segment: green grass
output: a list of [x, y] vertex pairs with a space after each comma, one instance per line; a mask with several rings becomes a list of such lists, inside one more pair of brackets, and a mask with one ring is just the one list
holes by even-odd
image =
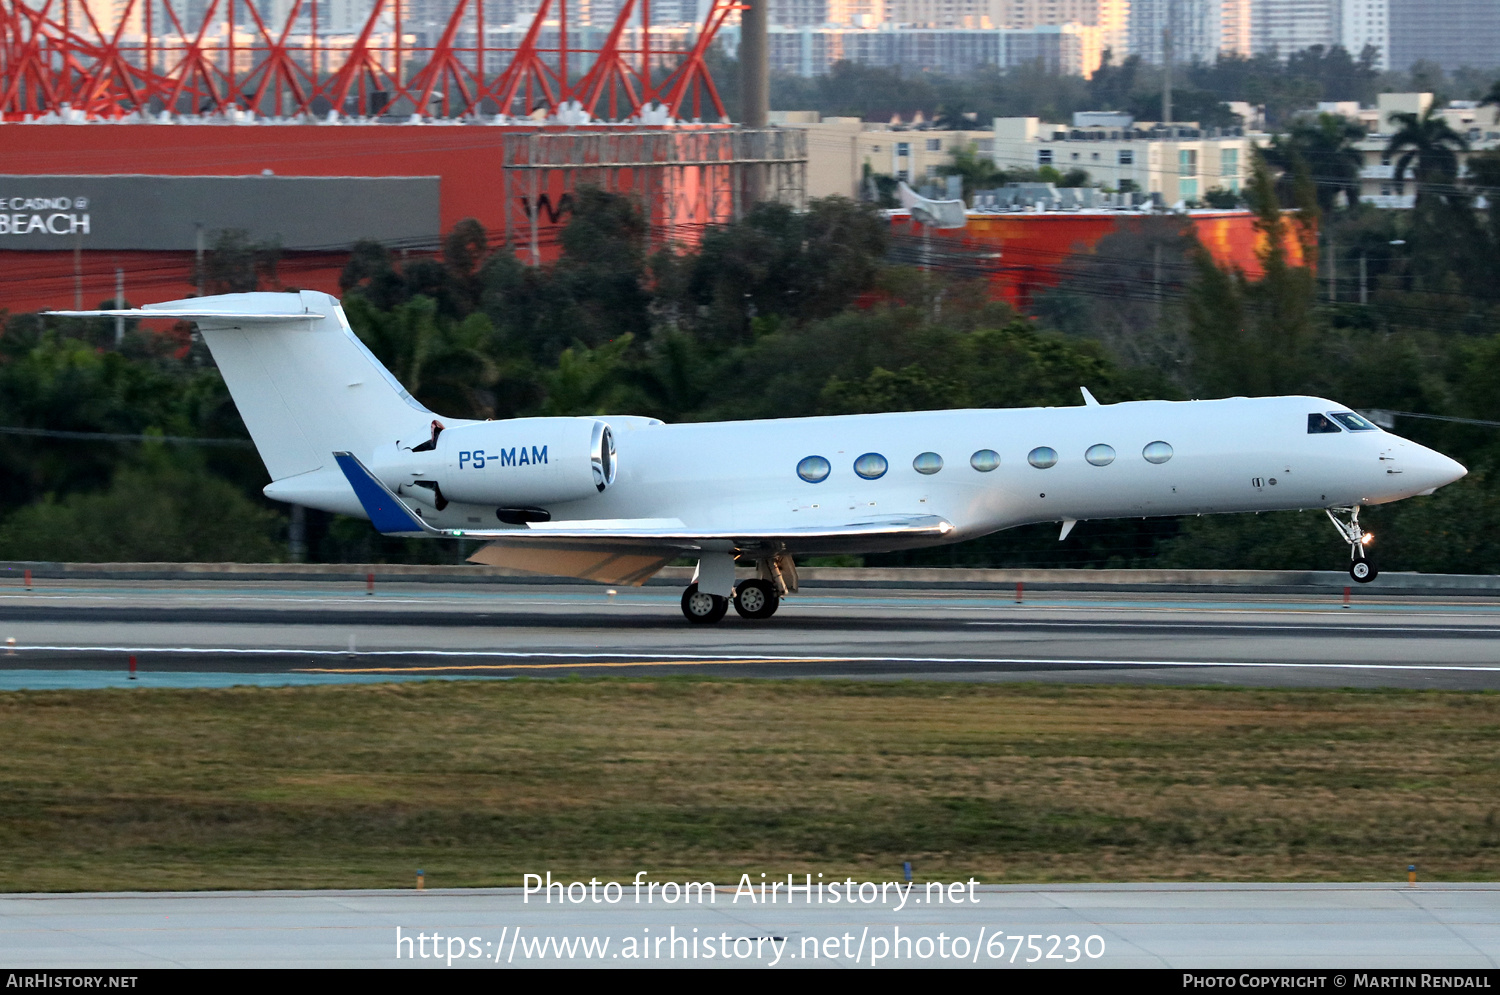
[[691, 876], [732, 882], [743, 872], [889, 875], [911, 859], [920, 875], [1003, 881], [1130, 880], [1398, 880], [1413, 861], [1428, 879], [1493, 879], [1500, 875], [1500, 694], [1410, 692], [1318, 692], [985, 685], [663, 680], [566, 680], [184, 691], [135, 690], [0, 693], [0, 890], [409, 886], [419, 866], [432, 886], [516, 885], [526, 870], [570, 877]]

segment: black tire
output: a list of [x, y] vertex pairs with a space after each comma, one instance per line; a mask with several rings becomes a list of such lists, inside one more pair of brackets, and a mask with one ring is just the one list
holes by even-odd
[[[711, 624], [719, 622], [728, 610], [729, 599], [699, 591], [697, 584], [692, 584], [683, 593], [681, 604], [684, 616], [691, 622], [698, 624]], [[706, 603], [703, 599], [709, 599]]]
[[773, 585], [764, 580], [756, 579], [743, 580], [736, 586], [733, 602], [736, 612], [743, 618], [754, 620], [766, 619], [774, 615], [779, 605], [779, 597]]
[[1368, 583], [1376, 579], [1379, 571], [1370, 560], [1361, 558], [1354, 561], [1349, 570], [1351, 578], [1359, 583]]

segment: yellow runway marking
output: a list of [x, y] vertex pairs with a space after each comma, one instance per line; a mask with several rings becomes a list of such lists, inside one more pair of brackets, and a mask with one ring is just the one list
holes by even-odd
[[421, 672], [553, 669], [620, 668], [655, 666], [698, 666], [779, 663], [821, 663], [852, 662], [858, 658], [824, 658], [801, 657], [797, 658], [763, 658], [698, 660], [668, 659], [611, 662], [524, 664], [507, 664], [357, 668], [299, 668], [291, 672], [306, 673], [414, 673]]

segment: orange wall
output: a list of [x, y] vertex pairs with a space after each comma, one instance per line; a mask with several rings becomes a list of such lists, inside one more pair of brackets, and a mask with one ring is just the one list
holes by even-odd
[[[1072, 254], [1092, 252], [1105, 236], [1140, 225], [1145, 215], [1118, 213], [1053, 213], [970, 214], [967, 228], [931, 231], [935, 253], [944, 241], [955, 241], [978, 257], [998, 252], [998, 257], [983, 260], [999, 297], [1024, 308], [1036, 290], [1057, 285], [1063, 280], [1065, 263]], [[1193, 214], [1185, 220], [1204, 247], [1220, 265], [1237, 267], [1253, 280], [1263, 275], [1258, 253], [1266, 239], [1254, 228], [1254, 216], [1248, 211], [1218, 211]], [[922, 226], [899, 213], [892, 218], [893, 229], [897, 234], [923, 236]], [[1288, 255], [1295, 266], [1303, 263], [1302, 248], [1289, 224], [1286, 240]]]

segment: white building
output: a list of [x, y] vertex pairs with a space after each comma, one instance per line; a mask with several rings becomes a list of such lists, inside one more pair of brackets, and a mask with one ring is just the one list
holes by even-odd
[[[1397, 112], [1423, 114], [1433, 103], [1432, 93], [1388, 93], [1379, 95], [1377, 107], [1359, 109], [1356, 116], [1371, 132], [1357, 145], [1364, 158], [1360, 186], [1360, 201], [1388, 208], [1409, 208], [1414, 204], [1413, 168], [1409, 167], [1402, 181], [1398, 182], [1395, 175], [1396, 164], [1403, 153], [1387, 154], [1386, 149], [1397, 126], [1391, 123], [1390, 115]], [[1496, 123], [1494, 107], [1476, 107], [1472, 101], [1454, 101], [1438, 112], [1451, 128], [1466, 138], [1470, 147], [1468, 152], [1459, 152], [1460, 176], [1466, 175], [1468, 158], [1474, 153], [1500, 149], [1500, 123]]]
[[1388, 0], [1342, 0], [1338, 30], [1338, 42], [1357, 59], [1366, 46], [1373, 46], [1379, 53], [1375, 67], [1383, 71], [1389, 68], [1390, 33]]
[[1080, 127], [1045, 123], [1034, 117], [994, 119], [993, 155], [997, 166], [1003, 169], [1052, 167], [1064, 173], [1077, 167], [1088, 171], [1092, 180], [1117, 191], [1126, 180], [1136, 190], [1158, 195], [1168, 205], [1199, 201], [1213, 189], [1241, 193], [1249, 174], [1251, 150], [1269, 137], [1258, 133], [1243, 133], [1236, 129], [1201, 129], [1187, 123], [1161, 127], [1151, 122], [1133, 122], [1128, 126], [1091, 124]]
[[1331, 47], [1338, 40], [1339, 0], [1255, 0], [1252, 12], [1253, 50], [1258, 53], [1271, 52], [1284, 58], [1291, 53], [1317, 45]]

